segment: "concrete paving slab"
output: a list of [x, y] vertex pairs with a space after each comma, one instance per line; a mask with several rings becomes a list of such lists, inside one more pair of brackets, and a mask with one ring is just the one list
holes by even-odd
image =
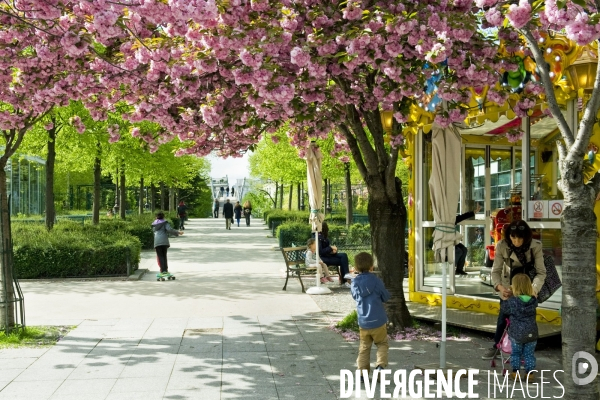
[[33, 348], [12, 348], [4, 349], [0, 350], [0, 365], [4, 363], [1, 362], [2, 359], [29, 358], [37, 358], [41, 356], [46, 352], [52, 348], [48, 345], [47, 347]]
[[26, 381], [14, 381], [4, 387], [0, 393], [0, 400], [17, 399], [29, 399], [44, 400], [50, 398], [52, 395], [65, 380], [59, 379], [61, 380], [48, 380]]
[[15, 382], [28, 381], [28, 382], [46, 380], [46, 381], [63, 380], [67, 379], [69, 375], [73, 372], [75, 368], [65, 368], [58, 366], [53, 368], [33, 366], [27, 369], [17, 376], [14, 380]]
[[164, 391], [139, 391], [137, 392], [111, 392], [106, 398], [106, 400], [159, 400], [163, 399]]
[[191, 400], [220, 400], [220, 388], [208, 388], [204, 387], [204, 388], [192, 390], [167, 390], [164, 395], [164, 399]]
[[[52, 349], [27, 352], [18, 349], [14, 352], [0, 351], [0, 372], [4, 365], [18, 366], [3, 376], [16, 378], [30, 369], [53, 379], [53, 369], [71, 370], [64, 379], [40, 380], [43, 386], [23, 386], [35, 381], [4, 381], [0, 375], [0, 398], [14, 398], [16, 384], [24, 398], [37, 400], [49, 398], [67, 400], [92, 387], [85, 382], [98, 381], [99, 393], [84, 395], [84, 400], [107, 399], [215, 399], [330, 399], [338, 395], [340, 369], [354, 370], [359, 342], [347, 342], [327, 328], [331, 323], [310, 296], [301, 293], [297, 281], [284, 293], [279, 272], [283, 263], [280, 252], [271, 251], [273, 240], [257, 234], [262, 228], [226, 231], [221, 226], [222, 221], [202, 220], [190, 222], [184, 236], [172, 240], [169, 255], [170, 267], [178, 276], [177, 281], [157, 283], [153, 277], [156, 269], [154, 252], [142, 252], [142, 265], [151, 271], [138, 281], [39, 282], [22, 283], [28, 302], [28, 323], [52, 320], [58, 324], [75, 320], [80, 325]], [[436, 361], [440, 355], [433, 342], [391, 341], [390, 368], [411, 370], [415, 364]], [[489, 361], [479, 359], [480, 349], [490, 342], [474, 340], [466, 343], [448, 342], [448, 360], [489, 369]], [[555, 356], [537, 352], [539, 365], [561, 367]], [[375, 348], [370, 356], [375, 367]], [[483, 385], [478, 390], [487, 393], [487, 386]], [[107, 382], [114, 383], [107, 394]]]
[[167, 385], [169, 378], [167, 375], [162, 377], [150, 377], [120, 378], [116, 381], [114, 386], [111, 391], [111, 393], [118, 393], [137, 392], [146, 391], [153, 392], [164, 391]]
[[173, 369], [173, 363], [160, 363], [139, 363], [127, 364], [119, 376], [119, 378], [131, 378], [154, 377], [159, 377], [170, 376]]
[[23, 369], [4, 369], [0, 371], [0, 384], [4, 383], [4, 386], [12, 381], [22, 373], [27, 370]]
[[93, 395], [97, 396], [100, 395], [106, 397], [116, 382], [116, 379], [103, 379], [93, 378], [95, 379], [79, 380], [72, 380], [68, 379], [54, 392], [53, 397], [60, 398], [72, 395], [78, 395], [87, 399], [88, 395]]
[[102, 379], [117, 379], [125, 367], [125, 364], [117, 363], [105, 365], [100, 366], [90, 365], [85, 365], [77, 367], [68, 377], [69, 380], [79, 380]]
[[37, 358], [31, 357], [25, 357], [11, 358], [5, 357], [0, 364], [0, 375], [4, 374], [4, 371], [13, 369], [24, 370], [38, 360]]

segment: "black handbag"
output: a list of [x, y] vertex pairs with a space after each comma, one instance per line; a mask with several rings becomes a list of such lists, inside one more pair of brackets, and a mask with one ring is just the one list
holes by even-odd
[[[544, 302], [550, 298], [562, 285], [561, 281], [552, 256], [548, 255], [543, 255], [546, 273], [546, 277], [542, 286], [539, 291], [537, 296], [538, 304]], [[509, 253], [510, 279], [511, 283], [514, 275], [520, 273], [524, 273], [529, 276], [532, 281], [537, 274], [535, 267], [535, 261], [533, 251], [531, 250], [531, 261], [524, 266], [520, 267], [512, 268], [512, 259], [510, 258], [512, 251]]]

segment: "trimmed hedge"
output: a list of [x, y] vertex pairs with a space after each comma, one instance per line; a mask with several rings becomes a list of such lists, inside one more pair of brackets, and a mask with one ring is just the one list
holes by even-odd
[[56, 225], [52, 231], [48, 232], [43, 225], [14, 223], [12, 227], [13, 231], [14, 253], [14, 265], [16, 278], [24, 279], [80, 277], [127, 275], [127, 263], [129, 258], [131, 272], [136, 270], [140, 261], [141, 243], [137, 238], [114, 226], [100, 226], [84, 225], [74, 222], [65, 221]]
[[280, 247], [302, 246], [306, 245], [307, 240], [311, 237], [311, 226], [306, 222], [286, 222], [286, 223], [279, 225], [277, 229], [276, 235], [279, 241]]
[[[371, 235], [369, 225], [353, 224], [348, 231], [345, 226], [335, 225], [329, 225], [329, 239], [331, 243], [341, 248], [348, 247], [355, 247], [367, 250], [371, 248]], [[277, 231], [277, 236], [280, 247], [289, 247], [293, 244], [299, 246], [304, 246], [308, 238], [313, 235], [310, 225], [305, 222], [287, 222], [278, 226]]]
[[283, 222], [290, 221], [303, 222], [307, 223], [309, 218], [309, 213], [305, 211], [298, 211], [278, 210], [274, 210], [268, 214], [266, 221], [268, 227], [272, 229], [274, 224], [282, 224]]

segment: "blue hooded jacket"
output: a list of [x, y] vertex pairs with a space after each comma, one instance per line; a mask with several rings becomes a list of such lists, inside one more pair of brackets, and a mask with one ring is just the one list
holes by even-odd
[[387, 317], [383, 303], [390, 299], [390, 294], [386, 289], [382, 281], [376, 276], [369, 272], [362, 272], [353, 279], [351, 286], [351, 294], [357, 303], [358, 323], [361, 329], [372, 329], [377, 328], [387, 323]]

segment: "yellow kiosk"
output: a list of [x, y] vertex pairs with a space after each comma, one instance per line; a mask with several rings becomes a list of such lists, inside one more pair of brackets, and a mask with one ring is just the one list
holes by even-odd
[[[547, 106], [543, 94], [537, 96], [535, 108], [525, 117], [517, 117], [512, 110], [526, 81], [535, 79], [535, 64], [531, 58], [517, 54], [522, 67], [511, 76], [504, 72], [502, 83], [514, 92], [503, 105], [499, 106], [486, 98], [487, 88], [472, 89], [472, 98], [468, 117], [459, 129], [462, 139], [461, 165], [461, 193], [458, 213], [475, 210], [477, 203], [481, 208], [475, 219], [463, 221], [460, 226], [468, 252], [466, 265], [467, 277], [454, 276], [454, 267], [449, 270], [447, 309], [464, 310], [497, 315], [499, 310], [498, 298], [490, 284], [489, 273], [494, 242], [502, 225], [513, 218], [523, 218], [534, 229], [535, 237], [543, 242], [544, 253], [553, 256], [560, 275], [562, 270], [562, 239], [560, 223], [562, 208], [562, 196], [556, 185], [559, 175], [556, 141], [561, 139], [556, 123], [546, 110]], [[414, 106], [411, 118], [413, 135], [406, 135], [406, 160], [412, 172], [409, 187], [408, 229], [409, 233], [409, 297], [411, 302], [434, 307], [441, 305], [441, 264], [434, 263], [431, 245], [434, 223], [428, 185], [431, 169], [431, 123], [433, 115], [421, 108]], [[546, 37], [540, 40], [551, 68], [555, 92], [566, 119], [572, 127], [576, 128], [582, 103], [586, 101], [584, 92], [580, 85], [587, 71], [594, 71], [597, 64], [597, 48], [581, 47], [563, 37]], [[538, 308], [538, 321], [555, 325], [559, 329], [562, 291], [560, 290]], [[600, 155], [596, 156], [600, 143], [600, 128], [596, 128], [588, 153], [587, 180], [600, 169]], [[596, 208], [600, 213], [600, 200]], [[596, 269], [600, 272], [600, 261]]]

